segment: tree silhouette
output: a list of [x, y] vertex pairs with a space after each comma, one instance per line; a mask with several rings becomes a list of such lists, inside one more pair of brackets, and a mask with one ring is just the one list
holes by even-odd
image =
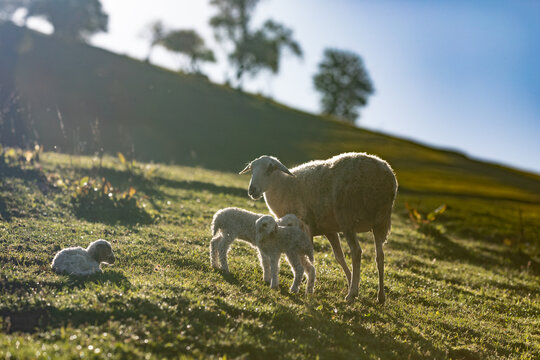
[[352, 52], [335, 49], [325, 49], [323, 60], [319, 64], [319, 71], [313, 78], [314, 85], [317, 90], [322, 93], [321, 103], [322, 113], [333, 115], [353, 124], [359, 115], [357, 108], [366, 105], [368, 98], [374, 91], [372, 83], [363, 62], [362, 58], [358, 55]]
[[149, 62], [154, 47], [162, 42], [166, 35], [166, 30], [163, 22], [159, 20], [156, 20], [147, 25], [142, 35], [146, 38], [150, 38], [150, 43], [148, 53], [145, 62]]
[[54, 27], [54, 35], [69, 41], [75, 41], [86, 42], [90, 36], [98, 32], [107, 31], [108, 27], [108, 15], [105, 13], [99, 0], [33, 0], [28, 4], [26, 18], [33, 17], [43, 17]]
[[263, 69], [267, 69], [274, 73], [278, 72], [282, 51], [286, 49], [296, 56], [301, 57], [302, 53], [301, 47], [293, 38], [292, 30], [272, 20], [267, 20], [260, 29], [252, 30], [249, 25], [254, 9], [260, 0], [212, 0], [211, 4], [218, 8], [218, 13], [210, 19], [210, 24], [214, 29], [216, 39], [229, 47], [229, 61], [236, 70], [235, 78], [240, 88], [245, 74], [254, 76]]
[[197, 74], [201, 74], [200, 67], [200, 62], [215, 62], [215, 58], [213, 52], [205, 46], [204, 41], [194, 30], [176, 30], [169, 33], [159, 42], [168, 50], [182, 54], [186, 56], [190, 59], [190, 71]]

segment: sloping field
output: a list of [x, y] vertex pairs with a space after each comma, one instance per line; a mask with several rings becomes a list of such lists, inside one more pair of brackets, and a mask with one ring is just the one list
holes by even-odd
[[[210, 238], [209, 224], [214, 211], [227, 206], [237, 206], [260, 212], [266, 212], [264, 203], [251, 201], [246, 194], [248, 177], [198, 168], [137, 164], [130, 171], [116, 159], [106, 158], [102, 170], [97, 169], [97, 159], [50, 154], [43, 154], [40, 167], [7, 168], [0, 179], [0, 199], [6, 202], [3, 215], [10, 214], [9, 221], [0, 221], [0, 358], [162, 358], [166, 357], [328, 359], [373, 358], [393, 359], [444, 358], [462, 359], [495, 358], [534, 359], [540, 357], [540, 274], [537, 263], [514, 248], [470, 236], [458, 235], [437, 222], [437, 228], [425, 233], [418, 231], [402, 213], [404, 196], [399, 195], [392, 234], [386, 247], [386, 270], [387, 302], [383, 307], [376, 302], [377, 278], [371, 234], [362, 234], [361, 243], [364, 250], [359, 298], [352, 305], [345, 302], [346, 287], [344, 275], [334, 260], [329, 243], [323, 238], [315, 238], [315, 263], [318, 278], [314, 296], [288, 294], [292, 276], [285, 262], [281, 266], [279, 291], [272, 291], [264, 285], [254, 250], [245, 244], [235, 243], [229, 255], [231, 276], [214, 270], [209, 265], [208, 246]], [[155, 220], [151, 223], [135, 223], [132, 218], [105, 218], [90, 221], [88, 215], [77, 215], [71, 197], [80, 179], [86, 177], [105, 177], [119, 190], [134, 186], [144, 208]], [[48, 269], [54, 253], [64, 247], [77, 244], [84, 246], [99, 237], [112, 242], [117, 258], [113, 266], [104, 266], [104, 274], [79, 279], [56, 275]], [[504, 224], [495, 222], [490, 225], [493, 231], [504, 230]], [[454, 217], [452, 207], [442, 216]], [[467, 204], [476, 200], [454, 198]], [[95, 207], [94, 214], [99, 218], [101, 208]], [[52, 186], [67, 183], [67, 188]], [[538, 205], [528, 204], [537, 211]]]

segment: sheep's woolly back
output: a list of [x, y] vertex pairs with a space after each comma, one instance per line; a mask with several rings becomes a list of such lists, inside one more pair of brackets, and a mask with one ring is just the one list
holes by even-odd
[[265, 215], [252, 212], [240, 208], [230, 207], [222, 209], [215, 213], [211, 225], [212, 236], [216, 235], [218, 231], [235, 236], [243, 240], [248, 240], [253, 243], [255, 236], [255, 222], [261, 217]]

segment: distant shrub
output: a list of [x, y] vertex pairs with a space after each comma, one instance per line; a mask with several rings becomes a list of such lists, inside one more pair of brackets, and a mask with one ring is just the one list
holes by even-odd
[[430, 235], [442, 235], [443, 232], [441, 227], [434, 224], [434, 223], [448, 208], [447, 204], [442, 204], [434, 210], [430, 212], [425, 215], [423, 215], [415, 208], [406, 203], [405, 206], [408, 212], [409, 217], [417, 229], [421, 232]]
[[96, 179], [85, 176], [72, 186], [73, 190], [71, 201], [74, 206], [76, 215], [91, 221], [133, 223], [149, 223], [153, 222], [153, 217], [146, 211], [145, 207], [133, 186], [124, 191], [114, 187], [104, 178]]
[[26, 150], [18, 148], [5, 148], [0, 145], [0, 168], [13, 167], [19, 167], [21, 168], [29, 165], [33, 165], [40, 160], [39, 158], [42, 151], [42, 147], [36, 144], [32, 150]]

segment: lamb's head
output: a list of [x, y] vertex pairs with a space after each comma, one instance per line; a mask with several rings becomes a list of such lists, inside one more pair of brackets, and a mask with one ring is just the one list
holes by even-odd
[[288, 214], [278, 219], [277, 224], [280, 226], [290, 227], [295, 226], [293, 227], [298, 227], [303, 231], [308, 234], [309, 234], [309, 227], [301, 220], [294, 214]]
[[270, 215], [266, 215], [259, 218], [255, 223], [256, 227], [256, 244], [259, 245], [263, 239], [277, 231], [277, 224], [274, 218]]
[[250, 162], [239, 174], [245, 174], [251, 171], [252, 174], [248, 190], [248, 194], [253, 200], [259, 199], [268, 188], [271, 182], [270, 176], [277, 170], [289, 175], [294, 176], [285, 165], [284, 165], [275, 157], [264, 155]]
[[99, 263], [105, 262], [106, 263], [113, 264], [115, 261], [115, 257], [111, 245], [108, 241], [101, 239], [93, 242], [88, 246], [87, 251], [93, 259], [94, 259]]

